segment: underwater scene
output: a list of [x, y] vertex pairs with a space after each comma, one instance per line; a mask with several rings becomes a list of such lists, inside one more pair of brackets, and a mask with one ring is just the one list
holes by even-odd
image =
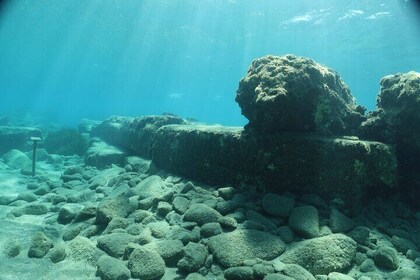
[[0, 280], [55, 279], [129, 280], [133, 279], [242, 280], [420, 280], [420, 0], [115, 0], [2, 0], [0, 4]]

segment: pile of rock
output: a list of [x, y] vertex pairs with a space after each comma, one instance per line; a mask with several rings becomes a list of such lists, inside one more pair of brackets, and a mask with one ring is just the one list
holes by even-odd
[[[6, 258], [13, 258], [25, 254], [32, 259], [48, 259], [55, 264], [65, 261], [84, 261], [96, 268], [97, 274], [102, 280], [119, 279], [264, 279], [361, 279], [377, 279], [384, 277], [394, 280], [415, 275], [416, 269], [400, 268], [403, 264], [412, 265], [420, 264], [419, 238], [414, 235], [420, 224], [420, 215], [412, 212], [403, 206], [383, 203], [373, 204], [358, 216], [350, 216], [339, 200], [327, 201], [315, 194], [295, 195], [291, 193], [257, 193], [252, 190], [240, 190], [227, 186], [217, 188], [198, 184], [169, 174], [146, 174], [150, 161], [139, 158], [129, 157], [125, 159], [125, 168], [115, 166], [101, 170], [82, 165], [66, 166], [61, 177], [53, 181], [50, 176], [40, 176], [28, 182], [28, 190], [17, 197], [0, 197], [0, 205], [10, 211], [8, 217], [17, 221], [24, 215], [43, 217], [46, 228], [55, 230], [43, 230], [32, 235], [30, 244], [26, 245], [13, 238], [3, 241], [0, 247]], [[63, 164], [67, 165], [72, 162], [66, 159]]]

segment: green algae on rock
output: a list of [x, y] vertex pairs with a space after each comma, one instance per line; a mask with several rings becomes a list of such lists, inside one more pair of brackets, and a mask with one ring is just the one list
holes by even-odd
[[352, 132], [363, 121], [363, 116], [347, 86], [336, 72], [310, 59], [293, 55], [277, 56], [268, 55], [254, 60], [249, 68], [246, 76], [239, 83], [239, 87], [237, 91], [236, 100], [241, 108], [243, 114], [249, 121], [247, 127], [262, 133], [307, 131], [315, 131], [325, 134], [340, 134]]
[[209, 249], [219, 263], [225, 267], [232, 267], [242, 265], [244, 261], [259, 258], [265, 260], [272, 260], [284, 252], [286, 248], [284, 242], [277, 236], [265, 232], [249, 229], [251, 230], [238, 230], [228, 233], [220, 234], [210, 238], [208, 243]]
[[420, 73], [412, 71], [407, 73], [400, 73], [384, 77], [381, 81], [381, 88], [377, 100], [377, 110], [371, 113], [358, 130], [360, 137], [394, 144], [396, 147], [396, 155], [398, 162], [398, 170], [400, 178], [400, 191], [403, 197], [412, 203], [412, 205], [417, 206], [419, 201], [416, 198], [420, 196], [420, 174], [418, 171], [418, 167], [420, 155]]
[[310, 239], [292, 244], [290, 248], [282, 255], [279, 258], [282, 262], [287, 263], [298, 264], [310, 272], [314, 275], [319, 274], [327, 274], [331, 272], [342, 272], [348, 270], [353, 265], [356, 254], [356, 242], [352, 239], [342, 234], [333, 234], [327, 236]]

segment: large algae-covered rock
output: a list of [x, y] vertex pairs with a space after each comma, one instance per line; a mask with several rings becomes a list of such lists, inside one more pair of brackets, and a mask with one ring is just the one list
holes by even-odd
[[359, 130], [359, 134], [365, 138], [372, 139], [389, 143], [394, 143], [405, 139], [398, 139], [404, 134], [411, 137], [405, 140], [414, 146], [420, 147], [420, 134], [419, 130], [420, 124], [420, 73], [412, 72], [402, 73], [386, 76], [380, 81], [381, 88], [377, 98], [377, 110], [369, 115], [369, 118], [364, 122]]
[[197, 179], [210, 184], [222, 184], [231, 183], [236, 185], [243, 183], [259, 186], [270, 192], [278, 193], [285, 190], [296, 192], [316, 193], [330, 198], [339, 197], [355, 207], [364, 198], [369, 191], [380, 186], [393, 187], [396, 180], [396, 161], [394, 152], [392, 147], [378, 142], [361, 141], [356, 138], [338, 138], [286, 133], [267, 136], [254, 136], [244, 135], [242, 128], [196, 125], [168, 125], [159, 129], [154, 139], [153, 152], [153, 162], [157, 167], [169, 170], [183, 176]]
[[100, 124], [93, 128], [91, 134], [100, 137], [104, 140], [112, 144], [134, 152], [138, 155], [150, 158], [151, 154], [152, 141], [155, 133], [161, 126], [172, 124], [186, 124], [183, 119], [173, 115], [165, 114], [166, 115], [154, 116], [147, 116], [134, 118], [132, 117], [126, 117], [114, 116], [109, 118]]
[[107, 199], [103, 200], [98, 206], [96, 212], [96, 223], [102, 225], [107, 225], [113, 218], [120, 217], [125, 218], [132, 211], [131, 206], [128, 198], [121, 196], [115, 198]]
[[16, 149], [13, 149], [3, 155], [3, 162], [11, 168], [19, 169], [20, 168], [27, 168], [31, 166], [32, 162], [32, 160], [24, 153]]
[[130, 277], [130, 271], [125, 265], [122, 261], [118, 260], [118, 259], [107, 256], [103, 256], [99, 258], [98, 262], [98, 266], [97, 273], [100, 278], [104, 280], [128, 280]]
[[210, 252], [213, 254], [217, 261], [225, 267], [232, 267], [242, 265], [244, 261], [259, 258], [265, 260], [271, 260], [281, 254], [285, 251], [285, 244], [279, 237], [268, 233], [255, 230], [239, 230], [218, 235], [210, 238], [208, 244]]
[[297, 264], [303, 267], [314, 275], [319, 274], [327, 274], [334, 271], [341, 272], [345, 271], [352, 266], [356, 255], [356, 242], [352, 239], [342, 234], [333, 234], [327, 236], [306, 240], [293, 244], [284, 254], [280, 256], [280, 260], [285, 263], [292, 263]]
[[43, 233], [41, 232], [37, 232], [35, 236], [33, 237], [28, 253], [28, 257], [33, 258], [40, 258], [44, 257], [53, 246], [53, 242]]
[[420, 73], [416, 72], [410, 72], [406, 73], [400, 73], [384, 77], [381, 81], [381, 88], [377, 100], [377, 110], [369, 115], [368, 120], [362, 124], [359, 130], [360, 137], [388, 143], [392, 143], [396, 145], [399, 173], [401, 178], [400, 185], [402, 188], [402, 193], [415, 204], [419, 202], [415, 200], [420, 194], [420, 174], [417, 169], [420, 164]]
[[360, 124], [363, 119], [361, 108], [357, 106], [347, 86], [336, 72], [308, 58], [291, 55], [279, 56], [268, 55], [253, 61], [245, 77], [240, 81], [236, 97], [243, 114], [249, 121], [249, 127], [264, 133], [288, 131], [315, 131], [330, 134], [341, 134], [350, 132]]
[[128, 261], [128, 267], [131, 272], [131, 276], [134, 278], [138, 278], [147, 280], [152, 279], [157, 279], [162, 276], [165, 272], [165, 264], [162, 258], [157, 252], [141, 248], [136, 248], [131, 254]]

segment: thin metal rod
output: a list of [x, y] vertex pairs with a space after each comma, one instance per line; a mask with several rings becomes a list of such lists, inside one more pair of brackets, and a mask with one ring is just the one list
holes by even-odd
[[32, 165], [32, 177], [36, 176], [35, 175], [35, 171], [36, 159], [37, 143], [39, 141], [33, 141], [33, 150]]

